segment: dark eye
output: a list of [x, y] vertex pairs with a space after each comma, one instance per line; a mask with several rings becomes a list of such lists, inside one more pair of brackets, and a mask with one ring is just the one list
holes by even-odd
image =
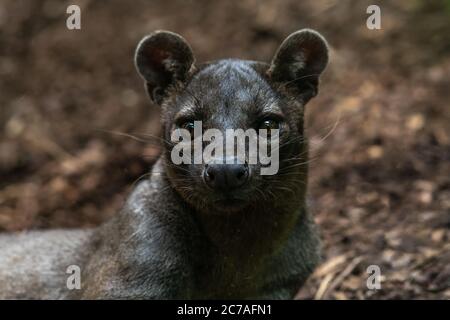
[[194, 121], [187, 121], [183, 123], [179, 126], [182, 128], [189, 130], [193, 130], [194, 128]]
[[259, 129], [264, 129], [268, 130], [275, 129], [279, 129], [280, 127], [280, 122], [276, 120], [272, 119], [264, 119], [259, 126]]
[[194, 134], [194, 130], [195, 124], [194, 126], [194, 121], [186, 121], [184, 122], [183, 123], [179, 125], [179, 127], [185, 129], [189, 131], [191, 135], [192, 138]]

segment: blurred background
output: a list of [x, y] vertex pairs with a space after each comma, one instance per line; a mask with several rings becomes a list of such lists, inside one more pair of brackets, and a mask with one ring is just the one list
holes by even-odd
[[[187, 1], [119, 1], [1, 0], [0, 5], [0, 231], [96, 226], [116, 213], [135, 182], [148, 171], [159, 149], [155, 144], [135, 140], [123, 134], [158, 133], [158, 110], [148, 100], [141, 80], [133, 67], [133, 53], [137, 42], [146, 34], [156, 29], [166, 29], [182, 34], [190, 43], [199, 62], [228, 57], [269, 61], [280, 43], [291, 32], [306, 27], [317, 29], [328, 39], [331, 49], [330, 64], [323, 77], [319, 96], [307, 105], [307, 126], [312, 148], [309, 187], [315, 218], [321, 229], [324, 251], [324, 262], [298, 294], [298, 298], [323, 299], [450, 298], [450, 108], [449, 104], [450, 72], [450, 0], [376, 1], [293, 0]], [[66, 29], [66, 7], [74, 3], [81, 7], [81, 30]], [[366, 267], [377, 264], [382, 270], [381, 290], [368, 290]], [[372, 3], [381, 7], [381, 30], [368, 30], [366, 9]]]

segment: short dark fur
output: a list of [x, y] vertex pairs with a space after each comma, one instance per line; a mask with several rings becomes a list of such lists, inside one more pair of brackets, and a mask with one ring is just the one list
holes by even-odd
[[[301, 30], [288, 37], [283, 43], [270, 64], [243, 60], [223, 60], [195, 66], [192, 50], [182, 37], [169, 32], [156, 32], [141, 40], [136, 52], [136, 65], [145, 82], [150, 96], [155, 103], [161, 105], [164, 147], [163, 153], [152, 170], [151, 179], [143, 182], [134, 190], [120, 214], [96, 230], [52, 236], [47, 233], [33, 233], [27, 237], [47, 237], [46, 243], [57, 242], [53, 249], [66, 250], [59, 265], [49, 252], [39, 252], [26, 245], [9, 248], [13, 238], [15, 243], [26, 242], [18, 236], [0, 236], [1, 251], [7, 254], [0, 253], [0, 282], [9, 282], [8, 290], [0, 291], [0, 297], [51, 298], [280, 298], [292, 298], [319, 261], [319, 242], [314, 224], [307, 210], [305, 197], [307, 178], [307, 142], [304, 135], [303, 124], [304, 107], [307, 101], [317, 94], [318, 80], [328, 61], [326, 41], [317, 33], [311, 30]], [[245, 186], [224, 192], [209, 189], [201, 177], [205, 165], [175, 165], [170, 161], [171, 131], [186, 119], [203, 120], [203, 127], [224, 130], [228, 128], [255, 128], [266, 116], [278, 116], [280, 123], [280, 171], [274, 176], [259, 175], [260, 166], [251, 165], [249, 181]], [[77, 264], [83, 269], [81, 290], [67, 291], [63, 278], [49, 283], [53, 291], [43, 282], [30, 283], [20, 280], [20, 276], [33, 270], [25, 265], [17, 266], [13, 259], [26, 254], [38, 254], [55, 262], [51, 268], [63, 274], [68, 264]], [[77, 245], [64, 244], [77, 239]]]

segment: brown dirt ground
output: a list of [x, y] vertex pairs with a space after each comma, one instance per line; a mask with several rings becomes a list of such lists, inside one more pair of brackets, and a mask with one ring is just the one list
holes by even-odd
[[[322, 80], [321, 94], [307, 106], [308, 128], [312, 151], [310, 179], [310, 193], [323, 238], [324, 262], [298, 294], [298, 298], [335, 299], [450, 298], [450, 118], [448, 92], [450, 85], [450, 6], [444, 1], [399, 1], [382, 4], [382, 30], [370, 31], [365, 26], [367, 1], [274, 1], [132, 1], [69, 1], [82, 7], [82, 31], [68, 31], [65, 27], [67, 1], [30, 1], [2, 0], [0, 8], [0, 232], [39, 228], [95, 226], [112, 216], [120, 207], [136, 179], [147, 172], [157, 152], [157, 147], [119, 135], [158, 131], [157, 109], [151, 108], [132, 63], [134, 46], [143, 35], [157, 29], [168, 29], [184, 35], [192, 45], [199, 61], [229, 57], [269, 60], [282, 39], [291, 32], [304, 27], [314, 27], [326, 36], [331, 46], [331, 63]], [[379, 265], [382, 273], [382, 290], [367, 290], [367, 265]]]

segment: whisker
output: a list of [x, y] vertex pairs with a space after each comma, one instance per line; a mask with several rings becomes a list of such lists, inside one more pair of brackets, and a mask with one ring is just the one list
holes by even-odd
[[289, 81], [285, 83], [284, 83], [283, 87], [286, 87], [292, 83], [293, 83], [299, 80], [310, 77], [316, 76], [317, 77], [321, 75], [319, 74], [315, 73], [317, 74], [310, 74], [299, 77]]
[[109, 130], [100, 129], [96, 129], [97, 131], [101, 131], [102, 132], [116, 135], [130, 138], [136, 141], [144, 143], [147, 143], [147, 141], [131, 134], [126, 133], [117, 131]]

